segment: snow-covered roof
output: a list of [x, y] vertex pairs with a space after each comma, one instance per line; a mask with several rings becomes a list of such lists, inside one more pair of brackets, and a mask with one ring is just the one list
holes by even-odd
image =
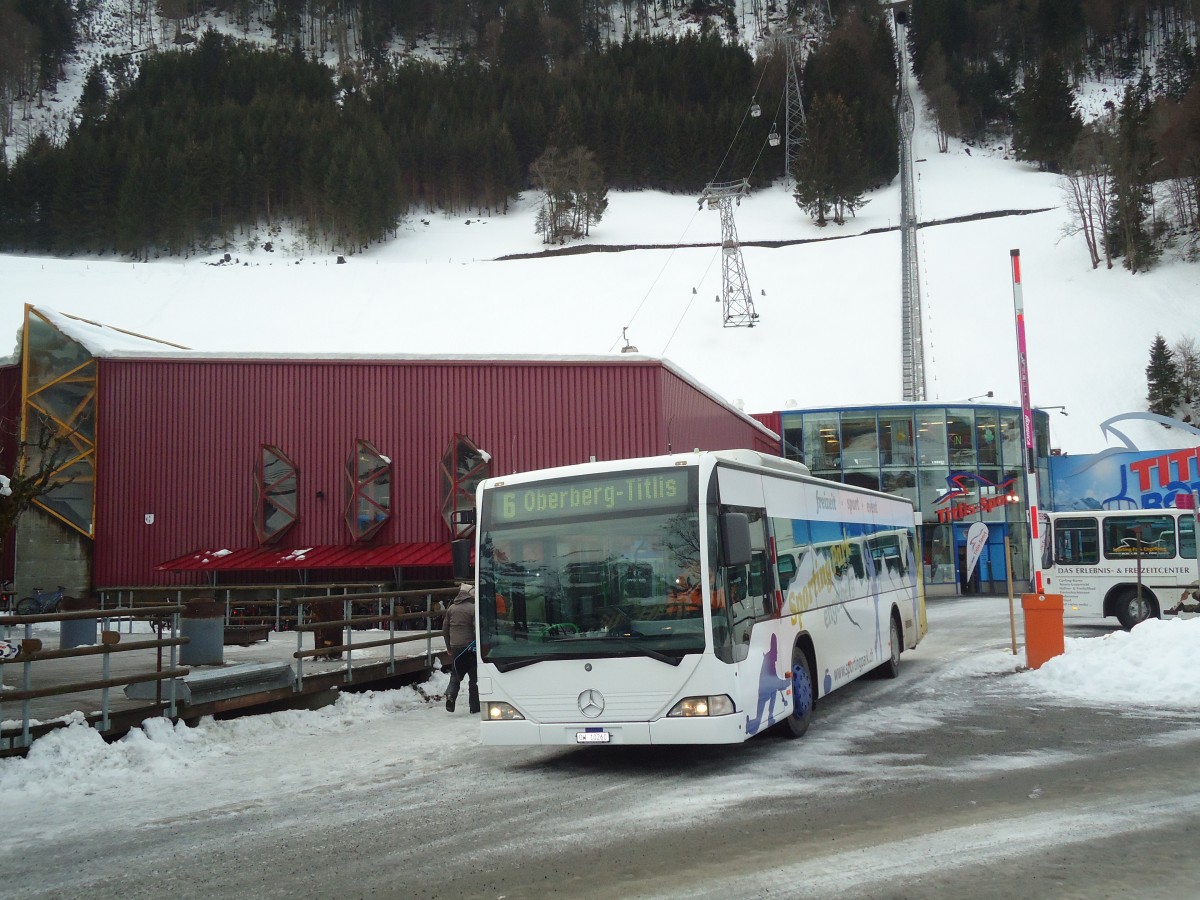
[[104, 357], [130, 355], [166, 355], [173, 351], [187, 351], [186, 347], [162, 340], [36, 305], [33, 310], [67, 337], [79, 343], [94, 357]]
[[198, 351], [176, 344], [36, 305], [33, 309], [67, 337], [78, 342], [94, 357], [116, 359], [223, 360], [243, 360], [289, 362], [312, 360], [355, 362], [377, 361], [396, 362], [529, 362], [602, 364], [615, 365], [639, 362], [660, 365], [757, 429], [774, 442], [780, 437], [757, 420], [667, 359], [648, 355], [624, 353], [618, 355], [582, 354], [394, 354], [372, 353], [352, 354], [334, 353]]

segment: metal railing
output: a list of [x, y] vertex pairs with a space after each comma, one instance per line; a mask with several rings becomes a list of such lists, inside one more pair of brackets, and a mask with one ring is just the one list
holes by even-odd
[[[345, 681], [352, 681], [353, 652], [378, 647], [388, 646], [387, 672], [395, 672], [396, 645], [424, 640], [426, 665], [432, 668], [433, 662], [434, 619], [441, 619], [444, 610], [435, 607], [435, 598], [452, 597], [458, 592], [454, 588], [315, 595], [297, 598], [297, 648], [293, 656], [296, 660], [296, 690], [302, 690], [305, 658], [345, 656]], [[387, 624], [388, 638], [354, 641], [355, 626], [377, 627]], [[324, 629], [342, 629], [342, 643], [316, 646], [321, 643], [318, 633]], [[341, 603], [341, 619], [318, 618], [313, 614], [319, 609], [334, 608]], [[424, 629], [397, 634], [397, 623], [423, 621]], [[355, 615], [354, 606], [365, 603], [376, 603], [376, 612]], [[308, 633], [314, 633], [314, 648], [305, 650], [303, 636]], [[309, 610], [310, 621], [302, 621], [305, 607]], [[413, 605], [423, 606], [420, 610], [407, 609]], [[404, 611], [397, 612], [398, 601]], [[382, 608], [383, 604], [388, 605], [386, 614]]]
[[[24, 626], [24, 634], [16, 656], [3, 660], [0, 668], [18, 665], [22, 666], [22, 683], [19, 689], [3, 692], [0, 698], [4, 703], [21, 702], [21, 723], [19, 736], [14, 729], [0, 729], [0, 748], [28, 748], [32, 742], [31, 727], [31, 702], [35, 699], [101, 690], [100, 729], [106, 732], [110, 726], [110, 688], [145, 682], [167, 682], [166, 715], [176, 716], [175, 678], [188, 674], [190, 669], [177, 667], [177, 648], [189, 641], [180, 635], [180, 616], [184, 608], [181, 604], [161, 604], [156, 606], [63, 611], [48, 614], [0, 616], [0, 626], [7, 635], [13, 627]], [[44, 650], [41, 640], [32, 636], [34, 624], [71, 622], [78, 620], [96, 620], [100, 625], [100, 643], [56, 650]], [[100, 677], [89, 680], [34, 687], [34, 666], [43, 661], [100, 656]], [[122, 642], [120, 631], [111, 627], [114, 622], [126, 619], [170, 621], [170, 636], [144, 640]], [[111, 670], [113, 655], [149, 649], [159, 649], [154, 668], [114, 677]], [[170, 648], [169, 666], [163, 667], [161, 650]]]
[[[251, 621], [276, 631], [295, 630], [296, 642], [293, 689], [297, 694], [305, 690], [305, 662], [336, 657], [344, 659], [343, 683], [354, 682], [354, 663], [362, 665], [365, 651], [387, 646], [387, 659], [379, 660], [387, 677], [397, 672], [397, 646], [423, 641], [424, 666], [432, 668], [435, 663], [434, 639], [441, 636], [442, 600], [455, 596], [456, 586], [384, 591], [372, 585], [346, 584], [316, 588], [324, 593], [288, 596], [297, 586], [270, 586], [273, 597], [261, 600], [263, 586], [245, 587], [247, 596], [254, 592], [255, 599], [239, 599], [235, 588], [194, 588], [122, 589], [97, 593], [96, 608], [35, 615], [0, 615], [0, 635], [8, 636], [15, 627], [25, 627], [18, 655], [0, 662], [0, 675], [6, 667], [22, 666], [21, 687], [0, 693], [2, 703], [21, 703], [20, 728], [0, 729], [0, 752], [26, 750], [32, 742], [31, 728], [66, 724], [61, 720], [34, 723], [29, 705], [35, 699], [101, 690], [100, 730], [111, 729], [109, 688], [156, 681], [160, 687], [153, 704], [164, 715], [176, 720], [187, 703], [186, 691], [182, 703], [177, 696], [182, 679], [194, 670], [178, 665], [177, 649], [190, 640], [181, 633], [190, 600], [198, 595], [225, 602], [224, 627]], [[34, 624], [61, 623], [89, 619], [100, 622], [100, 644], [53, 650], [43, 649], [41, 640], [33, 637]], [[51, 685], [35, 685], [35, 665], [49, 660], [100, 657], [99, 678]], [[111, 662], [115, 653], [159, 649], [154, 668], [113, 677]], [[131, 640], [134, 621], [151, 621], [158, 624], [157, 638]], [[256, 605], [268, 607], [268, 614], [255, 618], [233, 613]], [[385, 629], [386, 636], [363, 635], [363, 629]], [[329, 667], [308, 675], [331, 675]], [[313, 635], [311, 648], [304, 645], [307, 634]], [[171, 651], [165, 666], [162, 651]], [[330, 628], [341, 635], [330, 639]]]
[[[384, 598], [392, 594], [405, 592], [385, 591], [385, 584], [380, 582], [344, 582], [324, 585], [266, 584], [225, 585], [221, 586], [203, 585], [152, 588], [133, 586], [107, 588], [96, 592], [102, 608], [113, 606], [123, 607], [168, 602], [182, 603], [187, 599], [202, 597], [224, 602], [226, 625], [266, 625], [278, 632], [292, 629], [298, 619], [295, 607], [320, 591], [328, 595], [369, 594], [371, 598]], [[407, 588], [407, 593], [444, 592], [450, 588], [429, 587], [418, 590]], [[378, 608], [382, 616], [383, 606], [382, 599]]]

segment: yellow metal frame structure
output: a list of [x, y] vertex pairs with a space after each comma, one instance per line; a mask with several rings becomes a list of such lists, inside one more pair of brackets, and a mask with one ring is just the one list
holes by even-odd
[[[97, 368], [95, 359], [77, 342], [63, 334], [50, 319], [26, 303], [22, 347], [22, 408], [20, 439], [27, 452], [22, 456], [24, 467], [41, 464], [41, 434], [31, 433], [38, 426], [53, 428], [52, 446], [70, 445], [65, 458], [54, 466], [50, 490], [33, 501], [37, 506], [72, 529], [90, 538], [95, 534], [95, 491]], [[46, 327], [59, 335], [62, 344], [52, 352], [33, 338], [34, 332]], [[74, 496], [68, 498], [62, 493], [73, 487]]]

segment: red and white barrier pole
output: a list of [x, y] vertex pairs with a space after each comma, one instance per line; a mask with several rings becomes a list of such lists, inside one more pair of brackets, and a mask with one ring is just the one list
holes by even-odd
[[1030, 529], [1029, 559], [1030, 563], [1030, 577], [1036, 594], [1043, 591], [1040, 553], [1041, 533], [1038, 511], [1039, 498], [1036, 447], [1030, 398], [1019, 249], [1012, 249], [1010, 253], [1015, 313], [1019, 379], [1026, 462], [1026, 498]]

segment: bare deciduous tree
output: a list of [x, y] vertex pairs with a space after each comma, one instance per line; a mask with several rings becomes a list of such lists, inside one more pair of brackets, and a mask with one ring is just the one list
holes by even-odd
[[1182, 394], [1179, 417], [1183, 422], [1195, 423], [1200, 420], [1200, 351], [1194, 338], [1185, 336], [1178, 339], [1172, 347], [1173, 357], [1179, 369]]
[[1102, 259], [1108, 269], [1113, 266], [1108, 239], [1108, 200], [1111, 188], [1111, 170], [1110, 159], [1112, 136], [1100, 122], [1086, 127], [1076, 143], [1065, 169], [1063, 180], [1067, 206], [1072, 215], [1072, 223], [1064, 227], [1064, 234], [1082, 234], [1087, 246], [1093, 268], [1097, 268]]
[[[15, 527], [20, 517], [35, 499], [53, 490], [60, 482], [55, 473], [75, 454], [75, 447], [68, 434], [60, 433], [48, 418], [43, 417], [29, 427], [35, 438], [22, 440], [19, 433], [9, 435], [16, 445], [16, 455], [13, 472], [7, 475], [9, 481], [7, 493], [0, 494], [0, 547]], [[15, 430], [14, 423], [6, 423]]]
[[586, 236], [590, 231], [590, 225], [600, 220], [607, 206], [607, 192], [601, 171], [593, 152], [583, 147], [576, 147], [565, 153], [552, 145], [530, 167], [530, 173], [535, 187], [543, 192], [543, 201], [537, 217], [536, 230], [547, 244], [564, 243], [569, 239]]
[[958, 94], [947, 79], [947, 74], [945, 58], [940, 44], [935, 42], [930, 49], [925, 62], [922, 83], [927, 95], [933, 117], [938, 144], [939, 152], [944, 153], [948, 151], [948, 136], [959, 134], [961, 127], [958, 110]]

